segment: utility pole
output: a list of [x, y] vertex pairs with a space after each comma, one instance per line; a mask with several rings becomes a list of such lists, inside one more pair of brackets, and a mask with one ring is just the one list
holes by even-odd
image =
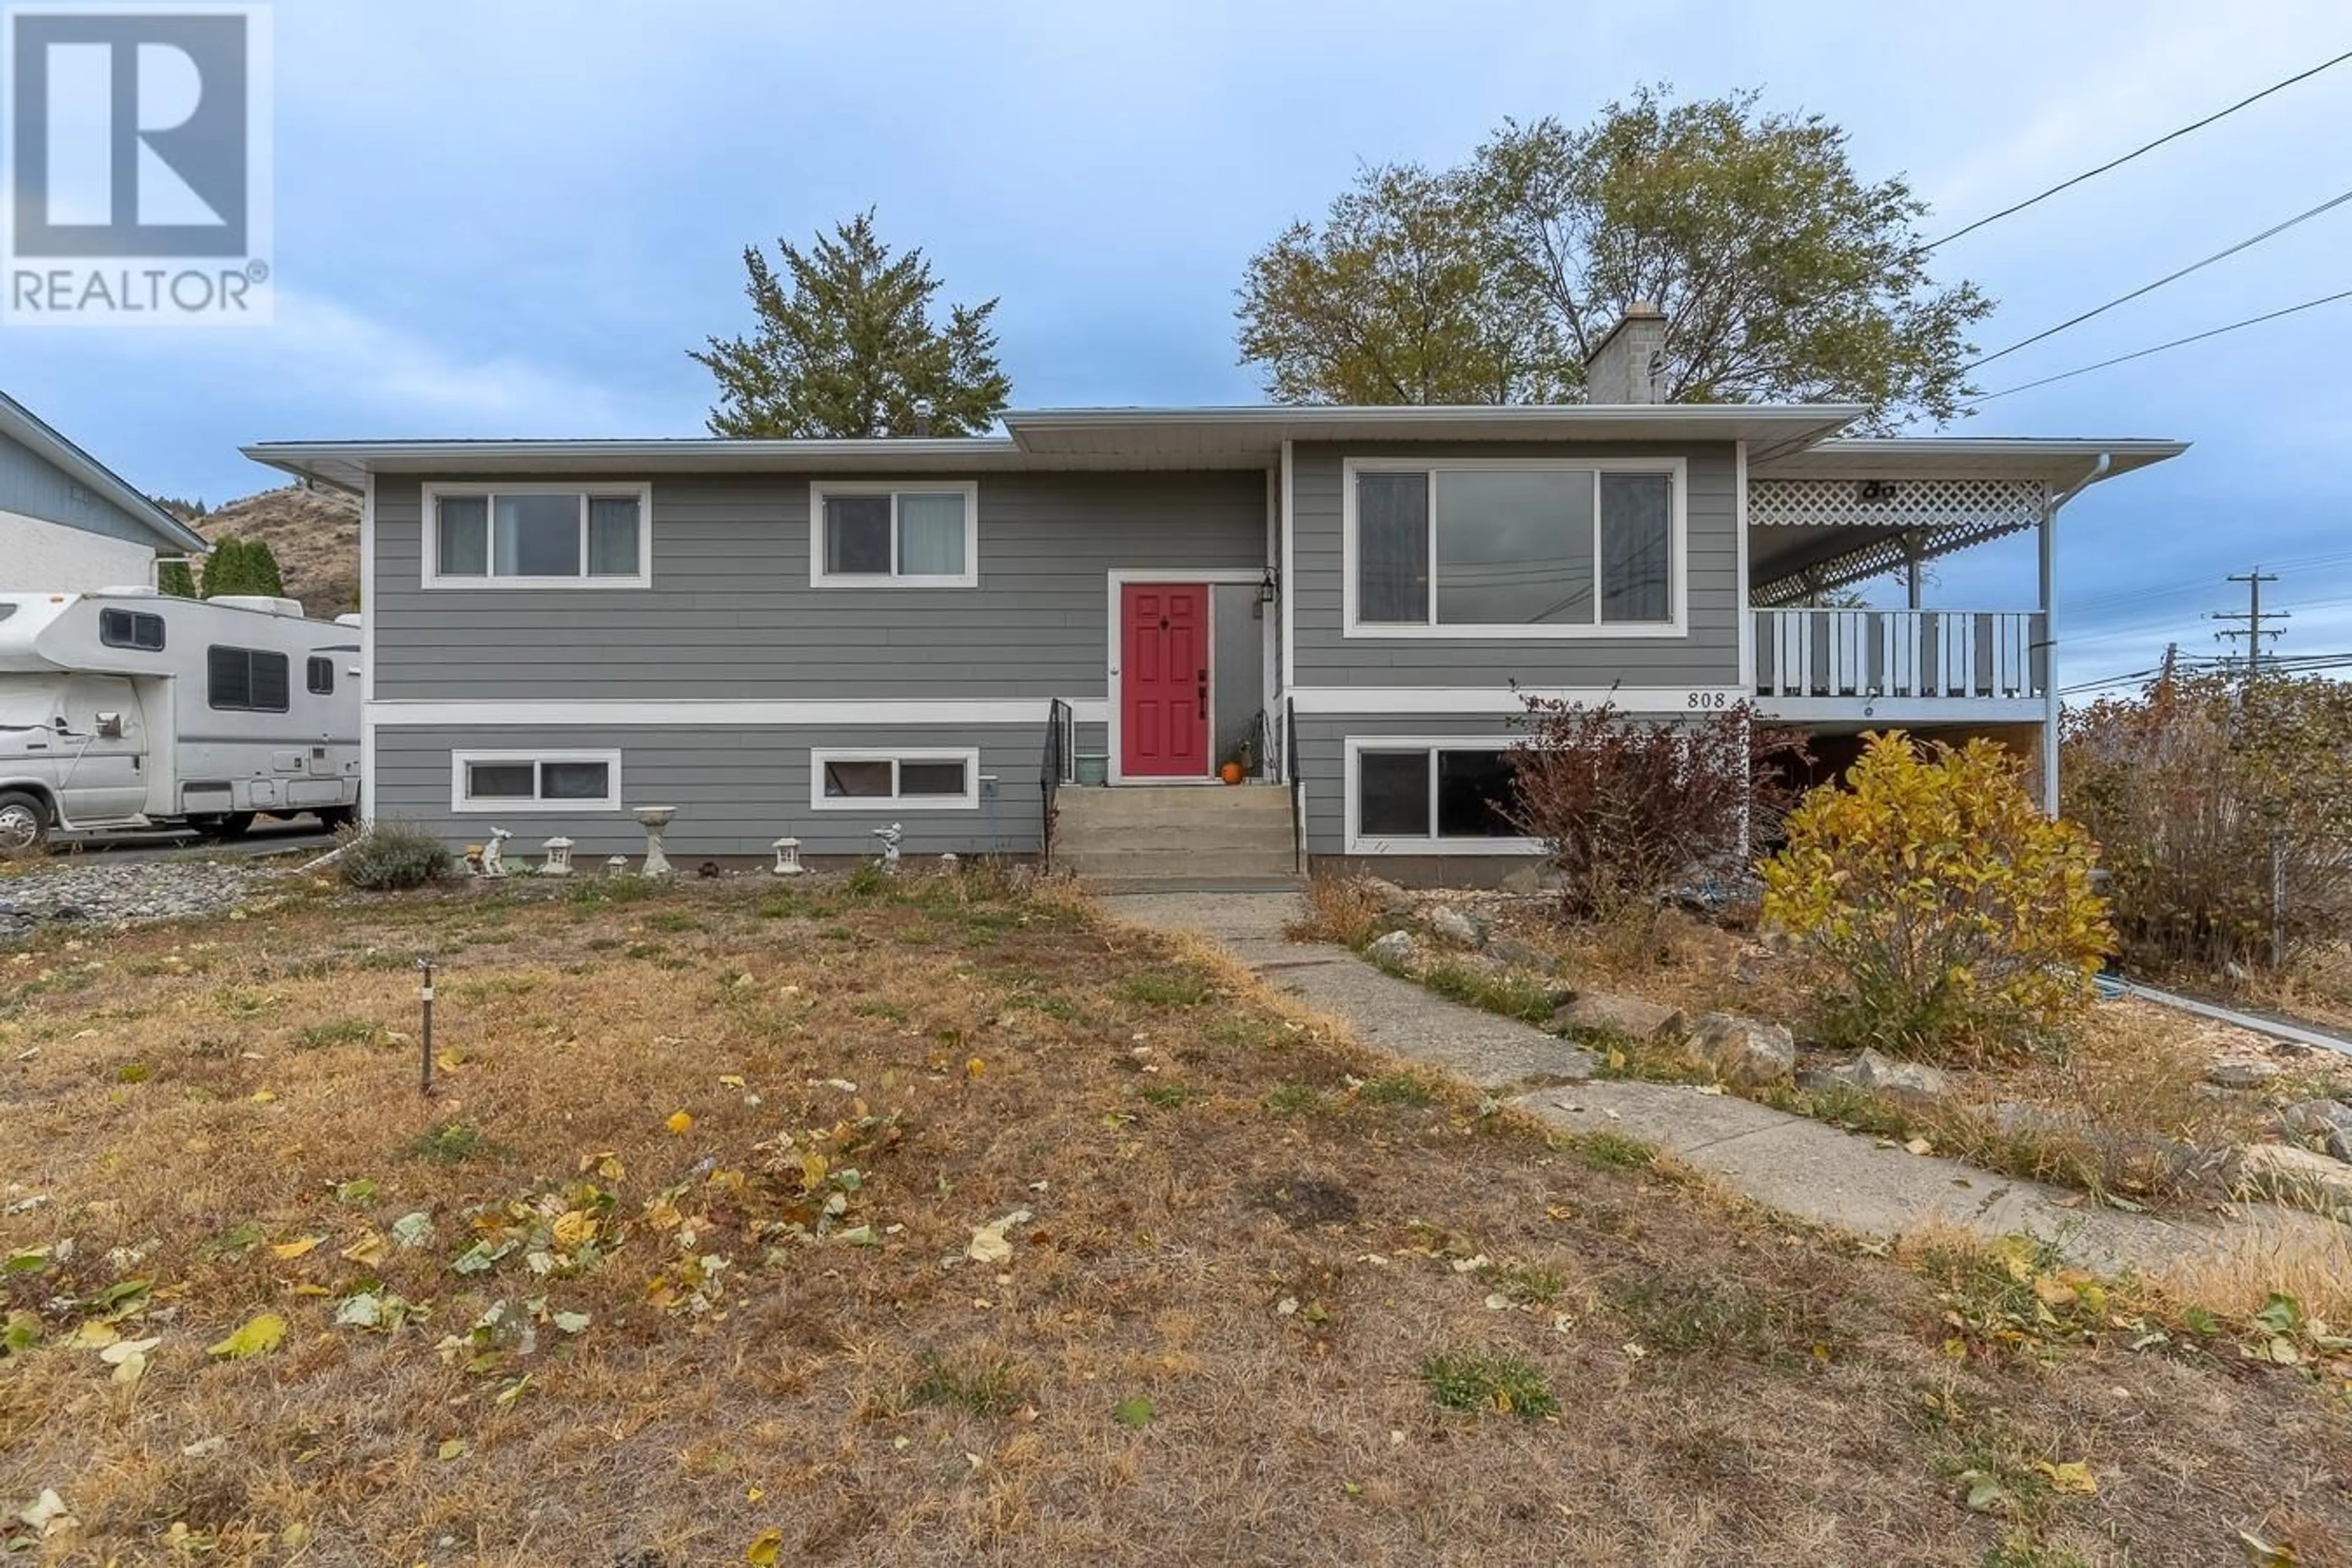
[[[2242, 626], [2227, 628], [2215, 634], [2223, 639], [2246, 638], [2246, 685], [2242, 701], [2249, 705], [2258, 700], [2255, 686], [2263, 638], [2282, 637], [2284, 627], [2269, 627], [2266, 622], [2290, 619], [2288, 611], [2264, 612], [2262, 608], [2262, 585], [2279, 580], [2275, 574], [2263, 573], [2257, 567], [2246, 574], [2231, 575], [2227, 581], [2247, 584], [2250, 606], [2246, 612], [2216, 612], [2212, 619], [2244, 622]], [[2284, 968], [2286, 949], [2284, 924], [2285, 882], [2283, 846], [2274, 830], [2271, 842], [2270, 889], [2271, 904], [2270, 959], [2273, 970]]]
[[2264, 612], [2262, 608], [2262, 584], [2279, 581], [2275, 574], [2264, 574], [2258, 567], [2247, 574], [2229, 575], [2227, 582], [2246, 584], [2249, 592], [2249, 610], [2242, 612], [2213, 612], [2210, 618], [2221, 621], [2241, 621], [2246, 624], [2217, 632], [2216, 637], [2224, 639], [2246, 638], [2246, 673], [2250, 678], [2258, 672], [2263, 639], [2282, 637], [2284, 627], [2270, 627], [2264, 623], [2290, 619], [2290, 613], [2281, 611]]

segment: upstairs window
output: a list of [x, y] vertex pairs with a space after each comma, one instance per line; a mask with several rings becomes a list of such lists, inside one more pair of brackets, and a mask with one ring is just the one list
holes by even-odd
[[583, 489], [426, 487], [427, 543], [425, 580], [429, 586], [650, 586], [649, 487]]
[[161, 615], [105, 607], [100, 611], [99, 623], [100, 639], [103, 646], [143, 651], [162, 651], [165, 646], [164, 622]]
[[1448, 463], [1392, 463], [1383, 460], [1348, 463], [1349, 634], [1356, 636], [1539, 637], [1678, 633], [1681, 465], [1467, 460]]
[[977, 586], [976, 484], [821, 483], [811, 486], [812, 584], [822, 586], [865, 585], [918, 587]]
[[207, 649], [207, 702], [215, 710], [285, 713], [289, 708], [289, 658], [285, 653], [214, 645]]

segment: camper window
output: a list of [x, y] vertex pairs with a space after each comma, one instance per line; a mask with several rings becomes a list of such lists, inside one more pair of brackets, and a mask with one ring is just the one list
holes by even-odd
[[106, 607], [100, 614], [100, 641], [106, 647], [160, 652], [165, 646], [164, 624], [162, 616]]
[[215, 645], [207, 649], [207, 696], [209, 707], [216, 710], [287, 713], [289, 704], [289, 658], [283, 653]]
[[313, 695], [331, 695], [336, 683], [332, 659], [319, 656], [310, 656], [307, 661], [306, 682], [307, 690]]

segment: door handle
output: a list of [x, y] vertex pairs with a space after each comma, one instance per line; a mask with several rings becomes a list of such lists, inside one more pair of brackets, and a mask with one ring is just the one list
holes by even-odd
[[1202, 669], [1199, 671], [1199, 684], [1197, 689], [1199, 710], [1198, 716], [1204, 721], [1208, 718], [1208, 698], [1207, 671]]

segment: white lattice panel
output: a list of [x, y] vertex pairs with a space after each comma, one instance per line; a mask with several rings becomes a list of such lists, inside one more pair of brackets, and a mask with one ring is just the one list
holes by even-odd
[[1858, 526], [1906, 529], [1965, 528], [1976, 531], [2007, 531], [2032, 526], [2039, 521], [2043, 497], [2039, 482], [2010, 479], [1954, 478], [1882, 480], [1843, 479], [1752, 479], [1749, 483], [1749, 521], [1755, 526]]

